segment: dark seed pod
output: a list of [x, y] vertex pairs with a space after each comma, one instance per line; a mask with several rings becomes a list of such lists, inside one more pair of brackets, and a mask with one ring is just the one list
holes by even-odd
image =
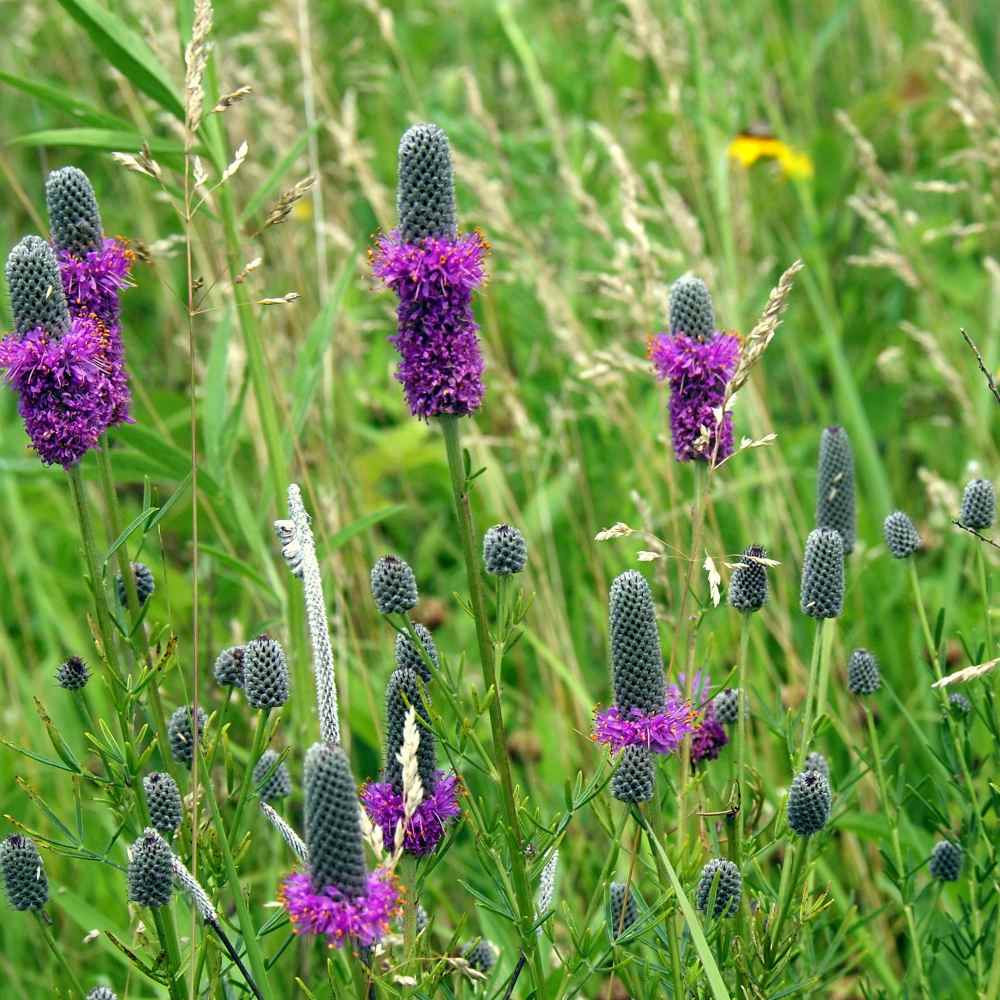
[[412, 570], [406, 562], [393, 555], [386, 555], [379, 559], [371, 570], [371, 584], [373, 596], [379, 612], [386, 615], [408, 611], [416, 605], [418, 597], [416, 581]]
[[331, 885], [350, 898], [356, 898], [364, 894], [366, 887], [366, 874], [357, 790], [346, 754], [340, 746], [332, 748], [323, 743], [315, 743], [307, 753], [304, 771], [305, 807], [305, 840], [308, 851], [309, 874], [313, 889], [319, 893]]
[[848, 435], [842, 427], [834, 426], [823, 429], [819, 452], [815, 523], [817, 527], [836, 530], [841, 536], [845, 555], [852, 553], [855, 542], [855, 498], [853, 453]]
[[609, 627], [611, 642], [612, 676], [617, 706], [624, 714], [637, 707], [646, 715], [664, 710], [665, 694], [662, 655], [652, 598], [647, 581], [639, 572], [625, 571], [612, 582], [609, 597]]
[[117, 995], [108, 987], [100, 986], [92, 989], [87, 995], [87, 1000], [118, 1000]]
[[142, 779], [152, 826], [162, 834], [168, 834], [177, 830], [181, 823], [182, 815], [182, 801], [179, 789], [173, 778], [166, 772], [153, 772]]
[[921, 539], [910, 518], [904, 512], [896, 510], [885, 518], [883, 529], [885, 542], [891, 554], [898, 559], [908, 558], [921, 548]]
[[708, 341], [716, 331], [715, 315], [711, 296], [704, 281], [693, 275], [684, 275], [676, 280], [670, 289], [669, 298], [670, 335], [684, 334], [700, 341]]
[[613, 882], [610, 887], [610, 895], [609, 932], [612, 940], [616, 940], [635, 923], [637, 910], [634, 893], [623, 883]]
[[654, 797], [654, 767], [650, 752], [646, 747], [636, 745], [624, 747], [619, 765], [612, 779], [612, 794], [615, 799], [628, 803], [639, 803], [648, 801]]
[[427, 237], [455, 237], [457, 230], [452, 166], [448, 139], [444, 131], [435, 124], [421, 123], [410, 127], [401, 138], [398, 155], [398, 181], [397, 204], [401, 240], [405, 243], [415, 243]]
[[39, 910], [47, 903], [49, 895], [47, 877], [42, 860], [34, 843], [29, 837], [14, 833], [0, 844], [0, 870], [3, 876], [5, 891], [9, 904], [18, 911]]
[[818, 528], [810, 532], [806, 542], [801, 582], [801, 609], [803, 613], [816, 619], [838, 618], [842, 611], [844, 588], [844, 561], [843, 544], [839, 533], [831, 529]]
[[730, 581], [728, 596], [730, 607], [744, 613], [751, 613], [760, 610], [767, 601], [768, 593], [767, 567], [757, 560], [766, 558], [766, 549], [757, 545], [750, 545], [745, 551], [740, 563], [733, 571]]
[[430, 718], [418, 677], [414, 671], [397, 669], [390, 677], [386, 690], [386, 755], [384, 780], [391, 783], [397, 793], [402, 793], [402, 766], [398, 759], [403, 744], [405, 720], [410, 707], [414, 708], [420, 737], [417, 752], [418, 773], [426, 794], [435, 788], [437, 767], [435, 737], [430, 728]]
[[747, 712], [741, 691], [737, 688], [731, 688], [723, 691], [714, 698], [712, 703], [716, 721], [725, 725], [731, 725], [738, 722], [742, 704], [744, 713]]
[[214, 676], [217, 683], [223, 686], [229, 686], [242, 688], [244, 684], [245, 658], [245, 646], [235, 646], [222, 650], [216, 659], [214, 666]]
[[965, 486], [961, 507], [960, 520], [963, 525], [978, 530], [989, 529], [993, 524], [996, 512], [996, 500], [994, 486], [991, 481], [983, 479], [976, 479], [971, 481]]
[[851, 654], [848, 666], [848, 689], [851, 694], [858, 695], [872, 695], [881, 688], [881, 679], [878, 661], [872, 653], [865, 649], [856, 649]]
[[495, 964], [497, 956], [496, 950], [492, 943], [483, 938], [466, 947], [462, 956], [472, 969], [486, 975], [491, 971]]
[[[151, 571], [144, 563], [131, 563], [134, 576], [138, 601], [141, 608], [155, 591], [155, 581]], [[123, 608], [127, 606], [127, 594], [124, 580], [119, 573], [115, 579], [115, 588], [118, 601]]]
[[15, 333], [21, 335], [40, 328], [54, 337], [62, 337], [69, 330], [70, 316], [57, 261], [51, 246], [40, 237], [32, 235], [24, 238], [12, 249], [7, 259], [5, 272], [9, 290]]
[[948, 841], [940, 841], [934, 846], [929, 861], [929, 869], [932, 876], [939, 881], [957, 881], [960, 875], [963, 863], [963, 850], [959, 845]]
[[127, 872], [129, 901], [152, 908], [160, 907], [169, 904], [173, 891], [173, 869], [171, 849], [157, 831], [148, 826], [142, 836], [132, 844]]
[[505, 576], [516, 574], [523, 570], [527, 560], [527, 546], [522, 533], [516, 528], [507, 524], [497, 524], [486, 531], [483, 541], [483, 556], [486, 572], [492, 575]]
[[57, 683], [64, 689], [74, 691], [84, 689], [90, 677], [90, 672], [82, 658], [75, 656], [71, 656], [57, 668], [56, 677]]
[[949, 695], [948, 701], [950, 709], [954, 714], [963, 718], [967, 718], [972, 711], [972, 704], [966, 696], [958, 692], [955, 692]]
[[82, 258], [89, 252], [100, 248], [103, 241], [103, 228], [97, 201], [89, 180], [84, 172], [75, 167], [69, 166], [50, 172], [46, 181], [46, 196], [52, 241], [57, 250], [67, 250], [75, 257]]
[[820, 752], [811, 752], [807, 757], [805, 762], [804, 769], [818, 771], [829, 781], [830, 775], [829, 768], [829, 764], [826, 758]]
[[289, 700], [290, 688], [289, 671], [284, 651], [279, 643], [263, 633], [246, 645], [244, 659], [244, 692], [250, 706], [259, 709], [271, 709], [283, 706]]
[[[193, 759], [194, 735], [192, 724], [192, 710], [190, 706], [183, 706], [174, 711], [169, 720], [167, 730], [171, 752], [175, 760], [186, 765], [190, 765]], [[207, 717], [203, 709], [199, 706], [197, 716], [197, 725], [199, 736], [203, 730]]]
[[[432, 678], [432, 673], [430, 668], [419, 651], [405, 632], [398, 632], [395, 647], [395, 668], [400, 669], [409, 669], [416, 673], [424, 684], [429, 684]], [[422, 645], [425, 653], [435, 668], [439, 667], [439, 654], [431, 632], [423, 625], [419, 623], [413, 623], [413, 628], [416, 636]]]
[[292, 791], [292, 783], [287, 767], [283, 761], [274, 767], [280, 756], [274, 749], [266, 749], [253, 769], [252, 779], [254, 786], [258, 791], [260, 798], [266, 802], [275, 801], [290, 795]]
[[715, 918], [734, 915], [738, 911], [742, 892], [742, 881], [740, 871], [734, 863], [728, 859], [718, 858], [708, 862], [701, 871], [696, 894], [696, 906], [702, 913], [707, 911], [712, 900], [713, 886], [716, 881], [714, 905], [710, 915]]
[[789, 827], [798, 835], [808, 837], [820, 831], [828, 822], [832, 809], [832, 794], [827, 777], [820, 771], [807, 769], [796, 775], [789, 790], [787, 808]]

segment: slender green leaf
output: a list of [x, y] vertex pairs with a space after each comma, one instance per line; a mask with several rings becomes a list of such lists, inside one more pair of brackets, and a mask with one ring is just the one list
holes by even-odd
[[306, 147], [311, 133], [318, 129], [318, 124], [299, 137], [277, 164], [248, 202], [241, 213], [240, 222], [244, 224], [258, 213], [268, 198], [272, 196], [291, 167], [302, 154]]
[[396, 504], [360, 518], [336, 532], [323, 546], [325, 550], [331, 552], [341, 547], [350, 540], [376, 524], [392, 517], [406, 509], [406, 504]]
[[43, 103], [62, 111], [81, 122], [98, 128], [122, 131], [130, 131], [131, 127], [130, 123], [114, 115], [106, 113], [82, 100], [75, 94], [56, 85], [40, 79], [29, 79], [0, 71], [0, 81], [34, 97]]
[[13, 139], [10, 144], [35, 147], [79, 147], [99, 149], [110, 151], [136, 151], [146, 144], [154, 157], [179, 161], [183, 158], [184, 153], [182, 145], [169, 141], [145, 138], [139, 133], [134, 131], [102, 128], [79, 127], [77, 128], [49, 129], [23, 134]]
[[115, 14], [92, 0], [57, 0], [63, 9], [85, 30], [98, 50], [139, 90], [154, 100], [164, 109], [179, 119], [184, 119], [184, 106], [171, 78], [142, 37]]

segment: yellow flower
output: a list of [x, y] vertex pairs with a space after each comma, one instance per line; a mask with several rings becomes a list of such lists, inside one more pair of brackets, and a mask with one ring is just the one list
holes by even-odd
[[732, 140], [728, 148], [728, 155], [738, 161], [744, 168], [748, 168], [760, 159], [777, 160], [785, 177], [797, 179], [805, 179], [813, 176], [814, 168], [810, 157], [805, 153], [796, 150], [773, 136], [755, 134], [747, 132], [738, 135]]

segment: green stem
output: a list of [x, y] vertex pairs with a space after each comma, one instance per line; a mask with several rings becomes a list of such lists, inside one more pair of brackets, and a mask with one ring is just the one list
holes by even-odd
[[[976, 829], [982, 839], [990, 857], [994, 857], [994, 847], [985, 831], [979, 799], [965, 756], [961, 737], [951, 713], [946, 691], [943, 685], [933, 688], [938, 694], [939, 704], [974, 812]], [[928, 653], [936, 680], [940, 681], [942, 677], [938, 651], [933, 638], [921, 593], [914, 559], [907, 559], [913, 597]]]
[[836, 619], [824, 619], [822, 625], [820, 670], [819, 668], [816, 719], [820, 718], [826, 713], [832, 646]]
[[522, 950], [528, 955], [536, 991], [542, 990], [544, 979], [536, 935], [533, 930], [534, 912], [523, 852], [523, 840], [514, 792], [513, 782], [507, 748], [501, 701], [501, 692], [486, 611], [483, 581], [477, 553], [457, 416], [441, 416], [439, 420], [444, 438], [455, 505], [486, 692], [490, 696], [489, 711], [493, 748], [493, 762], [499, 776], [511, 858], [511, 871], [517, 903]]
[[[105, 434], [101, 440], [97, 455], [101, 486], [105, 499], [109, 522], [109, 532], [113, 540], [118, 540], [121, 532], [121, 519], [114, 483], [108, 440]], [[170, 751], [165, 715], [158, 687], [157, 679], [154, 675], [146, 686], [146, 690], [161, 757], [164, 765], [176, 781], [180, 781], [181, 773]], [[116, 555], [125, 590], [130, 626], [134, 629], [141, 611], [135, 579], [127, 551], [127, 542], [118, 547]], [[153, 662], [144, 622], [137, 630], [147, 670], [153, 671]]]
[[400, 871], [400, 880], [404, 891], [403, 902], [404, 972], [411, 967], [415, 953], [417, 923], [416, 918], [417, 910], [416, 887], [417, 883], [416, 872], [416, 859], [404, 854], [399, 867]]
[[[738, 668], [738, 721], [737, 773], [738, 805], [736, 816], [735, 841], [735, 862], [742, 873], [745, 859], [746, 818], [749, 802], [747, 791], [746, 772], [749, 753], [748, 741], [750, 731], [748, 721], [747, 665], [751, 615], [745, 612], [741, 617]], [[749, 954], [749, 943], [746, 936], [749, 901], [745, 892], [737, 916], [738, 931], [745, 954]]]
[[202, 774], [202, 787], [211, 812], [230, 890], [233, 895], [246, 951], [257, 987], [264, 1000], [271, 1000], [272, 994], [264, 959], [250, 911], [239, 880], [238, 872], [229, 842], [206, 760], [199, 752], [196, 758]]
[[997, 960], [997, 956], [1000, 956], [1000, 919], [996, 919], [993, 954], [993, 962], [992, 962], [985, 1000], [997, 1000], [1000, 995], [1000, 961]]
[[787, 882], [783, 877], [780, 891], [778, 909], [771, 938], [771, 948], [772, 952], [776, 949], [784, 923], [790, 909], [791, 900], [798, 882], [808, 854], [810, 842], [809, 838], [802, 838], [801, 843], [788, 841], [788, 851], [794, 851], [792, 862], [788, 862], [787, 855], [783, 867], [783, 873], [787, 870], [790, 874]]
[[989, 660], [994, 656], [995, 646], [991, 615], [991, 591], [986, 566], [983, 546], [980, 542], [976, 547], [976, 558], [984, 608], [984, 614], [987, 643], [987, 651], [985, 659]]
[[53, 954], [65, 973], [73, 989], [81, 1000], [85, 1000], [86, 992], [73, 970], [69, 965], [65, 956], [64, 950], [60, 948], [55, 940], [50, 927], [41, 911], [35, 911], [35, 916], [42, 931], [42, 935]]
[[[901, 846], [898, 811], [896, 816], [890, 823], [895, 868], [901, 881], [899, 888], [903, 909], [909, 932], [921, 990], [924, 997], [930, 1000], [930, 989], [926, 977], [924, 961], [907, 883], [905, 861]], [[877, 732], [871, 712], [865, 705], [864, 711], [882, 804], [887, 813], [892, 808], [883, 763]]]
[[160, 942], [166, 952], [169, 974], [168, 989], [172, 1000], [184, 1000], [183, 976], [180, 950], [172, 912], [168, 905], [163, 907], [155, 907], [151, 909]]
[[238, 797], [229, 838], [230, 845], [237, 846], [243, 814], [251, 789], [253, 771], [264, 751], [266, 741], [267, 725], [270, 712], [270, 708], [264, 708], [258, 714], [258, 725], [254, 736], [254, 740], [244, 773]]
[[816, 625], [810, 665], [808, 677], [801, 738], [798, 753], [796, 759], [796, 771], [802, 770], [808, 753], [811, 740], [813, 721], [813, 708], [818, 678], [821, 668], [822, 652], [824, 644], [823, 637], [824, 630], [829, 619], [821, 619]]

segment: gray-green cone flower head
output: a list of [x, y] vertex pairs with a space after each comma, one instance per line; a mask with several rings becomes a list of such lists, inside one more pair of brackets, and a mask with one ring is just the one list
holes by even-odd
[[700, 875], [696, 893], [696, 906], [702, 912], [707, 912], [711, 907], [710, 916], [717, 918], [731, 916], [738, 912], [742, 891], [742, 881], [740, 871], [732, 861], [722, 858], [717, 858], [708, 862], [703, 868]]
[[81, 258], [90, 252], [101, 248], [103, 240], [103, 228], [97, 201], [91, 183], [84, 172], [72, 165], [50, 172], [46, 180], [46, 196], [52, 240], [57, 250], [68, 250], [74, 257]]
[[844, 589], [844, 553], [840, 533], [831, 529], [818, 528], [810, 532], [806, 542], [801, 582], [801, 610], [807, 615], [816, 619], [837, 618], [842, 612]]
[[386, 555], [379, 559], [371, 570], [371, 583], [372, 593], [379, 612], [385, 615], [410, 611], [417, 604], [418, 592], [415, 577], [411, 568], [405, 561], [393, 555]]
[[609, 627], [611, 646], [612, 677], [616, 703], [623, 714], [637, 708], [647, 715], [662, 711], [665, 701], [665, 687], [662, 656], [653, 602], [648, 583], [640, 573], [626, 570], [612, 582], [609, 597]]
[[700, 341], [708, 341], [716, 332], [715, 314], [711, 296], [704, 281], [694, 275], [688, 274], [677, 279], [671, 287], [669, 295], [669, 319], [671, 335], [683, 334]]
[[978, 530], [985, 530], [991, 528], [994, 522], [996, 513], [996, 497], [993, 483], [989, 480], [983, 479], [975, 479], [967, 483], [964, 490], [960, 514], [960, 521], [964, 526]]
[[[152, 573], [148, 566], [142, 563], [137, 562], [131, 564], [134, 577], [138, 601], [141, 608], [155, 591], [155, 581]], [[122, 577], [119, 573], [115, 578], [115, 587], [117, 600], [122, 607], [127, 607], [127, 593], [125, 583]]]
[[118, 1000], [117, 995], [108, 987], [100, 986], [92, 989], [87, 995], [86, 1000]]
[[752, 613], [761, 609], [767, 601], [768, 593], [768, 582], [766, 565], [758, 560], [766, 559], [766, 550], [760, 545], [751, 545], [745, 549], [742, 559], [732, 572], [728, 593], [728, 600], [731, 607], [743, 613]]
[[820, 831], [828, 822], [832, 809], [832, 794], [827, 777], [821, 771], [805, 769], [796, 775], [789, 790], [787, 805], [788, 825], [799, 836], [808, 837]]
[[316, 742], [306, 754], [304, 773], [305, 807], [305, 841], [308, 851], [309, 876], [313, 889], [318, 893], [332, 885], [351, 898], [361, 896], [366, 890], [366, 876], [359, 806], [355, 781], [346, 755], [342, 748]]
[[876, 657], [866, 649], [855, 649], [849, 658], [848, 671], [848, 689], [851, 694], [862, 696], [871, 695], [878, 691], [881, 686], [880, 668]]
[[60, 687], [66, 690], [75, 691], [83, 689], [89, 681], [90, 673], [83, 659], [78, 656], [71, 656], [58, 667], [56, 674], [56, 680]]
[[21, 911], [37, 911], [44, 907], [49, 898], [48, 882], [44, 866], [36, 846], [31, 839], [20, 834], [15, 834], [6, 838], [0, 845], [0, 870], [3, 876], [5, 892], [9, 903], [14, 909]]
[[910, 557], [921, 548], [922, 543], [918, 532], [908, 515], [898, 509], [886, 517], [883, 527], [884, 539], [887, 547], [894, 558], [903, 559]]
[[648, 801], [654, 797], [654, 767], [650, 751], [644, 746], [634, 745], [624, 747], [619, 764], [612, 779], [612, 794], [615, 799], [627, 803], [640, 803]]
[[737, 688], [729, 688], [719, 693], [713, 700], [713, 704], [715, 719], [724, 725], [731, 725], [738, 722], [741, 706], [745, 714], [749, 715], [741, 690]]
[[244, 659], [244, 690], [248, 703], [256, 709], [271, 709], [281, 707], [288, 701], [290, 693], [289, 671], [285, 654], [280, 644], [265, 633], [246, 644]]
[[955, 715], [964, 720], [970, 716], [973, 706], [969, 699], [964, 695], [958, 692], [954, 692], [948, 696], [949, 709]]
[[828, 528], [838, 531], [842, 538], [845, 555], [854, 551], [856, 529], [854, 469], [853, 455], [849, 438], [845, 430], [837, 425], [825, 428], [821, 438], [819, 453], [815, 521], [817, 527]]
[[[167, 732], [171, 753], [177, 762], [187, 765], [192, 764], [194, 745], [194, 732], [192, 724], [192, 706], [182, 706], [175, 710], [168, 721]], [[207, 717], [203, 709], [199, 706], [197, 716], [197, 726], [199, 738], [203, 730]]]
[[260, 798], [266, 802], [272, 802], [289, 796], [292, 791], [292, 783], [287, 767], [283, 761], [279, 762], [280, 754], [271, 748], [264, 751], [254, 768], [252, 778], [254, 786], [258, 791]]
[[486, 572], [491, 575], [507, 576], [519, 573], [524, 569], [527, 557], [527, 546], [522, 533], [516, 528], [508, 524], [497, 524], [486, 531], [483, 541], [483, 556]]
[[403, 135], [399, 143], [397, 205], [399, 221], [400, 238], [403, 243], [415, 243], [427, 237], [454, 237], [457, 231], [453, 176], [449, 144], [446, 133], [435, 124], [421, 123], [411, 126]]
[[242, 688], [244, 684], [244, 674], [245, 646], [234, 646], [222, 650], [217, 657], [214, 666], [213, 671], [216, 682], [222, 686], [238, 687]]
[[830, 775], [829, 764], [824, 755], [815, 751], [808, 754], [804, 766], [804, 770], [814, 770], [820, 772], [829, 781]]
[[426, 795], [436, 787], [437, 764], [435, 738], [430, 728], [430, 718], [426, 703], [426, 694], [421, 689], [419, 678], [415, 672], [407, 669], [396, 669], [391, 676], [386, 688], [386, 756], [384, 780], [390, 783], [398, 794], [403, 791], [402, 766], [398, 759], [403, 744], [405, 720], [410, 707], [414, 708], [420, 737], [417, 752], [418, 772]]
[[162, 907], [169, 903], [173, 892], [173, 869], [171, 848], [153, 827], [147, 827], [143, 834], [135, 841], [130, 850], [127, 874], [129, 901], [152, 908]]
[[958, 844], [947, 841], [940, 841], [934, 846], [929, 861], [929, 869], [932, 876], [939, 881], [957, 881], [960, 875], [963, 863], [963, 850]]
[[485, 939], [481, 939], [465, 947], [462, 956], [472, 969], [486, 975], [493, 969], [497, 958], [497, 950], [491, 942]]
[[[432, 677], [431, 666], [427, 664], [424, 657], [405, 632], [398, 632], [395, 644], [395, 668], [400, 669], [409, 669], [416, 673], [424, 684], [430, 684]], [[421, 623], [413, 623], [414, 632], [432, 666], [436, 669], [439, 665], [439, 654], [431, 632]]]
[[62, 337], [69, 330], [70, 316], [57, 261], [51, 246], [39, 236], [32, 235], [24, 238], [14, 246], [7, 259], [5, 272], [9, 290], [15, 333], [21, 335], [40, 328], [54, 337]]
[[181, 795], [177, 785], [171, 775], [165, 772], [154, 772], [142, 778], [151, 824], [159, 833], [166, 835], [177, 830], [181, 823], [183, 810]]
[[637, 916], [637, 910], [634, 892], [624, 883], [614, 882], [610, 884], [609, 901], [609, 933], [613, 941], [617, 939], [634, 924]]

